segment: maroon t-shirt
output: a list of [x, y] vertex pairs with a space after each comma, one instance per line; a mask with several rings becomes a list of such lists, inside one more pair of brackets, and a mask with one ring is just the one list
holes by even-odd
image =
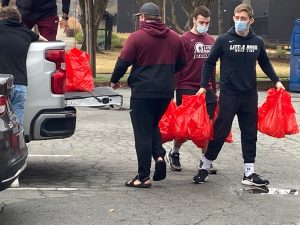
[[[188, 89], [197, 90], [200, 88], [202, 67], [209, 54], [212, 47], [214, 43], [214, 38], [208, 34], [202, 35], [197, 35], [189, 31], [180, 36], [183, 41], [186, 53], [186, 65], [181, 71], [176, 74], [175, 83], [176, 89]], [[215, 71], [213, 72], [211, 80], [208, 85], [206, 89], [214, 89], [215, 91], [216, 86], [215, 75]]]

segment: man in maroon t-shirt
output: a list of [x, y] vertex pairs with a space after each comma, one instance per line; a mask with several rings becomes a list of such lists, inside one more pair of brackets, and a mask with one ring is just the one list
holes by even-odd
[[[187, 64], [180, 72], [176, 74], [176, 105], [181, 105], [183, 95], [195, 95], [199, 89], [201, 80], [201, 75], [202, 67], [209, 54], [213, 44], [214, 44], [214, 39], [207, 32], [210, 21], [210, 10], [204, 6], [200, 6], [194, 10], [193, 19], [194, 25], [192, 29], [181, 36], [184, 44], [187, 58]], [[206, 94], [206, 98], [207, 110], [210, 118], [212, 119], [216, 106], [216, 90], [215, 71], [208, 86]], [[174, 141], [174, 145], [172, 149], [169, 153], [167, 159], [169, 163], [171, 170], [176, 171], [181, 171], [181, 167], [179, 155], [179, 149], [183, 143], [178, 141]], [[217, 170], [211, 167], [209, 171], [212, 174], [216, 174]], [[202, 155], [204, 154], [206, 149], [202, 149]], [[200, 160], [200, 169], [202, 164], [202, 160]]]

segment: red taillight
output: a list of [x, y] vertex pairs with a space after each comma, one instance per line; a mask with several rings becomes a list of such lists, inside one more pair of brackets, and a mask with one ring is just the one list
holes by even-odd
[[65, 84], [66, 74], [64, 68], [62, 68], [62, 64], [64, 64], [65, 60], [65, 51], [63, 50], [47, 50], [45, 54], [46, 61], [47, 60], [55, 63], [56, 67], [56, 71], [51, 75], [51, 89], [52, 93], [57, 94], [64, 94], [65, 92]]
[[5, 96], [0, 96], [0, 116], [1, 116], [5, 113], [6, 109], [6, 105], [7, 101]]
[[62, 67], [62, 65], [61, 64], [65, 62], [65, 51], [63, 50], [47, 50], [45, 54], [46, 61], [47, 60], [53, 62], [56, 64], [56, 69], [61, 69]]
[[53, 73], [51, 77], [51, 89], [52, 93], [57, 94], [64, 94], [65, 92], [65, 72], [63, 71], [57, 71]]

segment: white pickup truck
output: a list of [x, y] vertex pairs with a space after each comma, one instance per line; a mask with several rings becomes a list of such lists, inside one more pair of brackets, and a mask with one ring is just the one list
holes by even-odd
[[28, 90], [28, 96], [25, 108], [24, 130], [26, 143], [32, 140], [39, 140], [65, 138], [69, 137], [74, 134], [76, 123], [76, 111], [75, 107], [80, 106], [121, 106], [123, 101], [122, 96], [117, 94], [109, 87], [98, 87], [92, 92], [71, 92], [65, 93], [65, 80], [66, 74], [64, 68], [65, 42], [60, 41], [55, 41], [51, 42], [33, 42], [30, 46], [27, 58]]

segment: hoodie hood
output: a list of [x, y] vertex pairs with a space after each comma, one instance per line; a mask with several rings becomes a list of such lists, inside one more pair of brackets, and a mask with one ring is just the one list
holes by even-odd
[[0, 24], [1, 23], [5, 25], [16, 27], [22, 26], [22, 22], [21, 24], [17, 19], [13, 19], [12, 18], [8, 19], [4, 19], [0, 20]]
[[169, 29], [164, 23], [156, 21], [140, 21], [140, 30], [143, 30], [150, 35], [154, 37], [161, 38], [165, 38], [167, 35], [169, 31]]
[[[235, 36], [241, 37], [243, 36], [238, 35], [235, 30], [235, 27], [234, 26], [232, 27], [228, 30], [228, 33]], [[250, 26], [249, 31], [249, 32], [247, 36], [243, 37], [244, 38], [248, 39], [252, 38], [255, 34], [252, 28]]]

